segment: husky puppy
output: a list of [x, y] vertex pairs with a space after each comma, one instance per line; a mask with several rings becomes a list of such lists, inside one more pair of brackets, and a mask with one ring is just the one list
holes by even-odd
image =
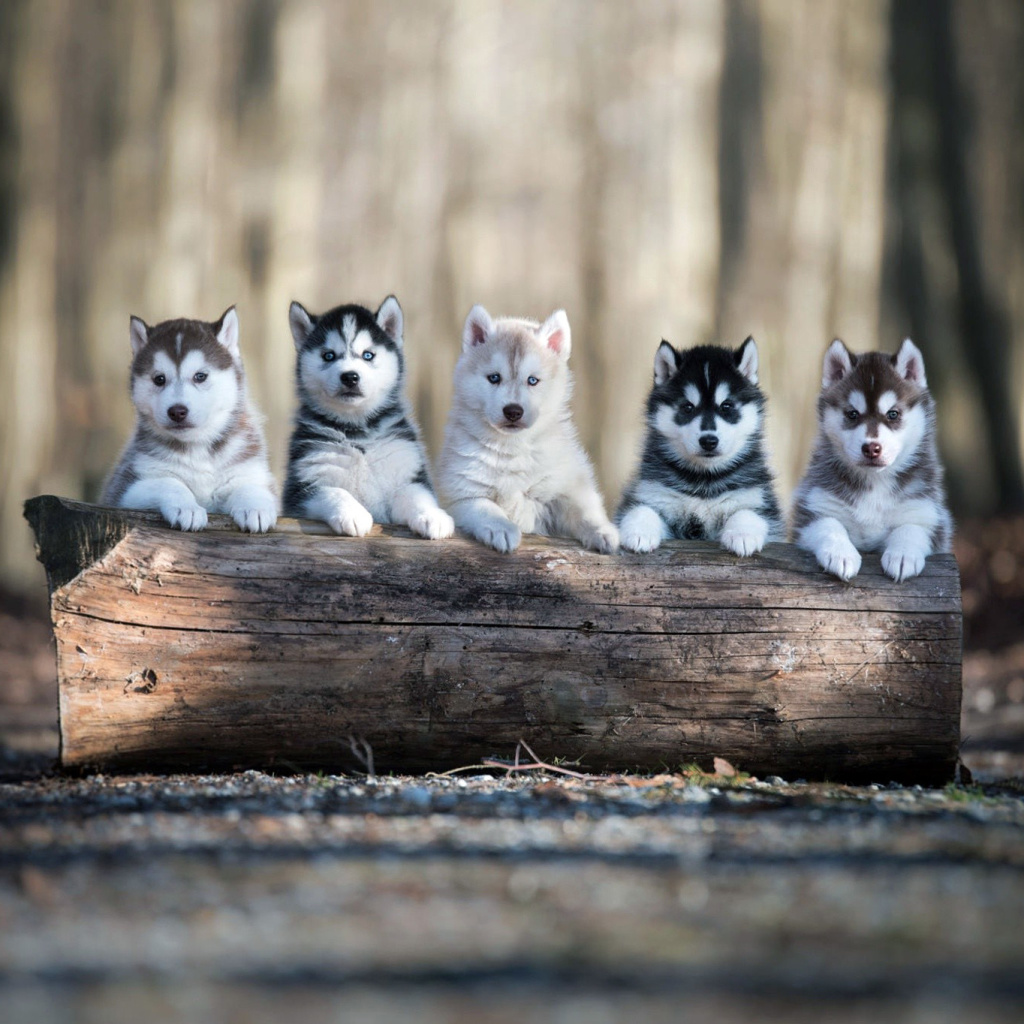
[[784, 526], [765, 455], [763, 429], [765, 398], [758, 385], [758, 352], [753, 338], [748, 338], [735, 350], [714, 346], [700, 346], [679, 352], [664, 340], [655, 354], [654, 383], [647, 402], [647, 428], [639, 470], [624, 492], [617, 514], [623, 548], [639, 552], [652, 551], [669, 538], [717, 540], [736, 555], [749, 555], [761, 550], [766, 542], [784, 539]]
[[854, 354], [837, 338], [826, 352], [818, 411], [819, 429], [807, 471], [795, 493], [793, 523], [796, 543], [814, 553], [823, 569], [847, 581], [860, 571], [862, 551], [881, 551], [883, 571], [898, 582], [922, 572], [927, 555], [951, 551], [952, 520], [946, 505], [942, 467], [937, 456], [934, 403], [928, 390], [922, 354], [908, 338], [894, 356], [878, 352]]
[[343, 305], [315, 317], [296, 301], [290, 305], [289, 320], [297, 352], [297, 386], [299, 406], [291, 439], [283, 505], [287, 514], [324, 520], [336, 533], [363, 537], [375, 522], [406, 524], [413, 532], [430, 539], [448, 538], [455, 532], [452, 518], [439, 507], [430, 482], [424, 448], [404, 395], [403, 315], [396, 297], [388, 296], [375, 314], [360, 305]]
[[137, 416], [135, 431], [103, 487], [102, 502], [115, 507], [158, 510], [168, 523], [183, 530], [201, 530], [207, 525], [208, 512], [227, 512], [242, 530], [262, 533], [274, 527], [277, 516], [276, 488], [267, 462], [266, 446], [260, 421], [247, 393], [238, 344], [239, 328], [235, 307], [230, 307], [216, 323], [182, 319], [147, 326], [139, 317], [130, 318], [131, 364], [130, 389]]
[[501, 318], [494, 320], [479, 304], [470, 311], [463, 329], [463, 350], [455, 369], [454, 394], [439, 466], [441, 484], [458, 527], [473, 537], [503, 553], [518, 548], [523, 532], [576, 537], [587, 548], [606, 553], [617, 551], [619, 534], [607, 517], [590, 463], [577, 437], [570, 413], [571, 377], [568, 365], [572, 332], [564, 310], [555, 311], [542, 325], [529, 319]]

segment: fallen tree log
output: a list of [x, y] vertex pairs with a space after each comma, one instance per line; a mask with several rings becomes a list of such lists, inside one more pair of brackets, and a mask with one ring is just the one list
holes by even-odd
[[155, 514], [117, 511], [44, 495], [25, 504], [48, 578], [57, 654], [62, 765], [67, 769], [182, 770], [250, 768], [354, 770], [371, 754], [377, 771], [444, 770], [512, 754], [521, 738], [546, 760], [565, 759], [588, 771], [663, 770], [722, 757], [748, 773], [853, 781], [942, 782], [953, 777], [959, 745], [962, 622], [958, 568], [952, 556], [933, 556], [919, 578], [895, 585], [870, 555], [854, 582], [846, 585], [819, 571], [810, 555], [789, 545], [771, 545], [760, 555], [742, 561], [710, 544], [673, 541], [649, 556], [600, 556], [570, 542], [528, 536], [519, 551], [503, 556], [464, 539], [430, 543], [390, 527], [360, 539], [335, 537], [319, 524], [285, 519], [269, 536], [242, 535], [222, 516], [195, 535], [168, 529]]

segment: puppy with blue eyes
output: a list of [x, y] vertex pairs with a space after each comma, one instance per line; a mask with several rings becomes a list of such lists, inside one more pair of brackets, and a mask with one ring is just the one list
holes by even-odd
[[454, 521], [437, 503], [429, 475], [425, 451], [404, 392], [403, 315], [396, 297], [388, 296], [375, 313], [359, 305], [344, 305], [314, 316], [296, 301], [290, 306], [289, 320], [297, 354], [296, 381], [299, 403], [290, 444], [284, 499], [285, 514], [322, 520], [337, 534], [365, 536], [375, 522], [401, 524], [427, 539], [448, 538], [454, 533]]
[[923, 355], [908, 337], [893, 356], [880, 352], [852, 353], [839, 338], [833, 341], [825, 354], [818, 406], [818, 431], [808, 468], [794, 495], [793, 525], [796, 544], [814, 553], [821, 568], [843, 580], [850, 580], [860, 571], [863, 551], [880, 551], [883, 570], [897, 583], [922, 573], [928, 555], [951, 551], [953, 524], [946, 502], [942, 465], [937, 452], [935, 404], [927, 385]]
[[656, 352], [653, 385], [647, 404], [647, 427], [640, 464], [624, 493], [617, 514], [622, 546], [634, 552], [650, 552], [667, 539], [705, 539], [719, 542], [728, 550], [743, 557], [760, 551], [766, 542], [784, 540], [784, 526], [765, 452], [764, 427], [765, 396], [758, 385], [758, 352], [752, 337], [734, 350], [716, 346], [701, 346], [680, 352], [664, 340]]
[[556, 311], [544, 323], [518, 318], [492, 318], [482, 306], [472, 308], [464, 325], [462, 353], [455, 369], [454, 394], [439, 466], [440, 485], [459, 529], [501, 553], [518, 548], [523, 532], [573, 537], [592, 550], [608, 554], [618, 549], [618, 532], [608, 519], [591, 465], [572, 424], [570, 404], [572, 381], [568, 365], [571, 343], [570, 325], [564, 311]]
[[207, 524], [209, 512], [227, 513], [243, 531], [264, 532], [273, 528], [277, 517], [276, 489], [269, 467], [261, 421], [248, 396], [239, 348], [239, 322], [233, 306], [216, 322], [180, 319], [149, 326], [137, 316], [130, 319], [132, 358], [130, 381], [131, 396], [136, 412], [136, 429], [103, 488], [102, 503], [120, 508], [157, 510], [170, 525], [183, 530], [202, 530]]

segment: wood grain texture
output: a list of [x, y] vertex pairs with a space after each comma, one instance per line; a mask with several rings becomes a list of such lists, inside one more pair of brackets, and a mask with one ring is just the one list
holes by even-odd
[[811, 556], [789, 545], [771, 545], [763, 554], [743, 561], [704, 543], [672, 542], [651, 555], [600, 556], [571, 543], [529, 536], [513, 555], [500, 555], [469, 541], [425, 542], [397, 528], [377, 528], [365, 539], [337, 538], [315, 523], [285, 520], [266, 538], [242, 535], [222, 516], [197, 535], [169, 530], [152, 514], [118, 512], [47, 496], [26, 503], [50, 584], [59, 676], [62, 765], [72, 769], [357, 768], [349, 737], [369, 742], [378, 771], [444, 770], [492, 756], [509, 757], [522, 737], [543, 757], [577, 760], [590, 771], [656, 770], [720, 756], [751, 773], [856, 781], [944, 781], [952, 777], [959, 744], [962, 621], [958, 569], [952, 556], [933, 557], [922, 576], [899, 586], [883, 575], [877, 556], [867, 556], [861, 575], [846, 585], [818, 571]]

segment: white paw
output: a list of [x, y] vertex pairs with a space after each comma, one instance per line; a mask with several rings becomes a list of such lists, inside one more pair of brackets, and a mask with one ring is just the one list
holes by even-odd
[[847, 540], [833, 540], [823, 544], [816, 552], [817, 559], [823, 569], [845, 581], [852, 579], [859, 571], [862, 559], [860, 554], [854, 546]]
[[664, 529], [662, 521], [655, 511], [645, 505], [631, 510], [623, 519], [619, 533], [620, 545], [627, 550], [639, 553], [648, 553], [659, 547], [664, 537]]
[[177, 506], [171, 505], [161, 509], [163, 516], [171, 526], [186, 531], [196, 531], [204, 529], [208, 522], [208, 516], [206, 510], [198, 504]]
[[610, 523], [585, 533], [581, 537], [581, 543], [588, 549], [604, 554], [612, 554], [617, 553], [619, 546], [619, 531]]
[[433, 540], [450, 538], [454, 534], [455, 526], [454, 521], [451, 516], [440, 508], [428, 508], [415, 515], [408, 524], [412, 531], [422, 537]]
[[894, 581], [901, 582], [919, 574], [924, 570], [926, 556], [922, 550], [912, 547], [892, 547], [885, 550], [881, 559], [883, 569]]
[[350, 501], [342, 504], [332, 513], [325, 520], [332, 530], [336, 533], [348, 536], [361, 537], [369, 533], [373, 525], [373, 518], [370, 512], [356, 501]]
[[762, 550], [765, 540], [763, 534], [751, 533], [733, 529], [726, 529], [721, 536], [721, 543], [724, 548], [739, 556], [747, 556], [752, 555]]
[[515, 550], [521, 544], [522, 534], [519, 527], [509, 521], [507, 524], [498, 524], [482, 526], [477, 534], [478, 540], [500, 552], [509, 552]]
[[234, 507], [230, 509], [231, 516], [240, 529], [246, 532], [263, 533], [273, 528], [277, 519], [277, 511], [276, 504], [269, 494], [265, 499], [252, 502], [251, 507]]

